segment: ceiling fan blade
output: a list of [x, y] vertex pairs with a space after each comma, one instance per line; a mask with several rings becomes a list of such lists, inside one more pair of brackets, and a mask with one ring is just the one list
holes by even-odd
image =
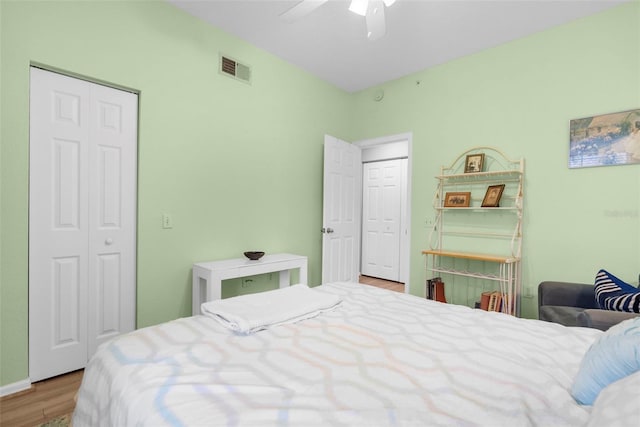
[[384, 9], [384, 4], [382, 0], [370, 0], [366, 16], [367, 38], [372, 41], [383, 37], [386, 33], [386, 27]]
[[285, 21], [292, 22], [305, 16], [324, 4], [328, 0], [303, 0], [298, 3], [280, 15]]
[[349, 7], [349, 11], [350, 11], [357, 14], [361, 16], [366, 16], [369, 4], [369, 0], [352, 0]]

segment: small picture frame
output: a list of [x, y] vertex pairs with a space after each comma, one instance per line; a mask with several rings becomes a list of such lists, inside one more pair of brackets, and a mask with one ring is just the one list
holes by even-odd
[[481, 207], [499, 207], [499, 203], [506, 184], [501, 184], [499, 185], [493, 185], [488, 187], [482, 203]]
[[464, 173], [475, 173], [483, 171], [483, 167], [485, 154], [483, 153], [479, 153], [475, 154], [470, 154], [466, 156], [465, 164]]
[[452, 208], [461, 207], [470, 207], [471, 192], [446, 192], [444, 200], [444, 207], [454, 207]]

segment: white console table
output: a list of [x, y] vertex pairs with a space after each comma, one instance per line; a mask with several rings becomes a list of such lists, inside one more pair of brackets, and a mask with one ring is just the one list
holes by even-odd
[[196, 315], [201, 313], [200, 307], [203, 302], [221, 299], [221, 284], [222, 280], [238, 278], [275, 272], [279, 272], [279, 288], [290, 286], [290, 269], [299, 269], [299, 283], [307, 284], [307, 257], [293, 254], [272, 254], [263, 256], [260, 260], [253, 261], [243, 258], [197, 263], [193, 265], [192, 296], [192, 314]]

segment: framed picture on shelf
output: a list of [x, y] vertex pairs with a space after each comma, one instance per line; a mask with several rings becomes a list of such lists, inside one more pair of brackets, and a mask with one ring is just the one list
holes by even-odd
[[464, 173], [474, 173], [483, 171], [484, 157], [484, 153], [479, 153], [475, 154], [470, 154], [466, 156]]
[[499, 203], [506, 184], [501, 184], [499, 185], [493, 185], [488, 187], [482, 203], [481, 207], [499, 207]]
[[444, 207], [470, 207], [471, 192], [446, 192], [444, 202]]

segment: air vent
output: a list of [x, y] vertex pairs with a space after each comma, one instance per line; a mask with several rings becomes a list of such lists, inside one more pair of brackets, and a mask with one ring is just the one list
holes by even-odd
[[249, 66], [239, 63], [235, 60], [225, 56], [220, 55], [220, 72], [228, 76], [234, 77], [236, 79], [250, 84], [251, 78], [251, 70]]

